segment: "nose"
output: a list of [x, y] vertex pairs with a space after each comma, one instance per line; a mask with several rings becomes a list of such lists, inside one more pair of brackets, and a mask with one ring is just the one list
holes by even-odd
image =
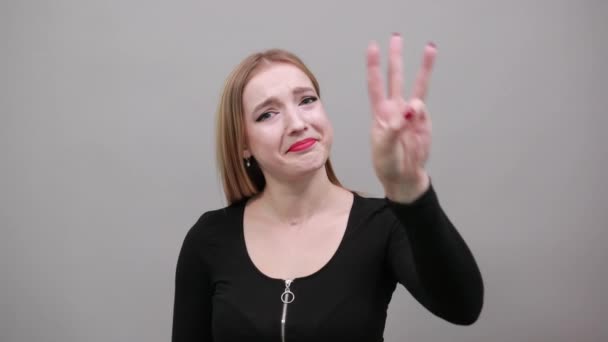
[[296, 107], [297, 108], [292, 108], [287, 110], [286, 119], [287, 117], [286, 129], [289, 134], [296, 134], [307, 129], [307, 124], [301, 114], [300, 110]]

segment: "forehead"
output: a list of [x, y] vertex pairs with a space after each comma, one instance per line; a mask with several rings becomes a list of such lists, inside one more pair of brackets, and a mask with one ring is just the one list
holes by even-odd
[[295, 87], [310, 87], [314, 89], [312, 82], [306, 74], [296, 66], [285, 63], [273, 63], [259, 71], [255, 74], [244, 88], [243, 99], [245, 106], [255, 105], [254, 101], [260, 101], [272, 96], [278, 96], [290, 94]]

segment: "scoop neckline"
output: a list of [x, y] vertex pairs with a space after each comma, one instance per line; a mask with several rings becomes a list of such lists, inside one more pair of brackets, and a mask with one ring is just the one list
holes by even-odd
[[347, 190], [353, 195], [353, 200], [349, 211], [345, 230], [335, 252], [326, 263], [314, 272], [305, 276], [295, 277], [291, 279], [287, 279], [272, 277], [261, 271], [256, 265], [251, 257], [245, 240], [244, 231], [244, 213], [248, 201], [243, 201], [239, 211], [239, 237], [242, 251], [249, 267], [262, 278], [268, 280], [276, 282], [295, 281], [301, 282], [300, 281], [313, 278], [321, 274], [332, 264], [342, 251], [348, 237], [348, 233], [352, 228], [354, 217], [353, 213], [354, 213], [359, 201], [359, 195], [355, 192], [351, 190]]

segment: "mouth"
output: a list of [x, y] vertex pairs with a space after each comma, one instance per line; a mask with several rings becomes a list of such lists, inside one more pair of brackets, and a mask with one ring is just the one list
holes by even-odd
[[310, 148], [316, 143], [316, 139], [311, 138], [307, 138], [299, 141], [290, 146], [290, 147], [287, 152], [297, 152], [306, 150]]

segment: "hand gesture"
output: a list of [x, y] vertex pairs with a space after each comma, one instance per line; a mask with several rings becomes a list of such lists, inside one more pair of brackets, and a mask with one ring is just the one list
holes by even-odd
[[400, 35], [395, 34], [390, 38], [388, 70], [388, 92], [386, 92], [381, 74], [379, 48], [375, 42], [370, 43], [367, 52], [367, 69], [368, 89], [373, 115], [373, 123], [371, 131], [372, 155], [374, 168], [388, 198], [402, 202], [409, 202], [415, 199], [426, 190], [430, 182], [425, 167], [430, 152], [431, 140], [431, 121], [428, 115], [424, 101], [427, 94], [429, 81], [437, 50], [433, 44], [429, 44], [425, 47], [422, 65], [417, 75], [411, 95], [406, 101], [403, 95], [402, 40]]

